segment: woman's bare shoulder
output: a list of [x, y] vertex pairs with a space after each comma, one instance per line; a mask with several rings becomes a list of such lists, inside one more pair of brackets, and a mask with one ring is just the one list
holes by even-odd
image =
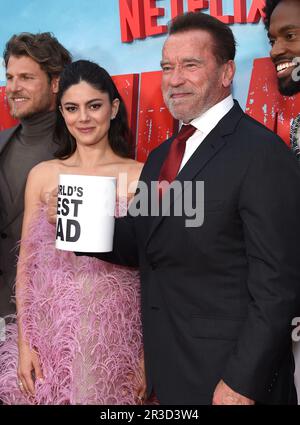
[[44, 161], [39, 163], [33, 167], [30, 171], [28, 175], [27, 181], [27, 185], [30, 190], [40, 193], [40, 196], [43, 200], [44, 193], [52, 191], [57, 186], [58, 180], [58, 176], [60, 172], [60, 161], [55, 159], [54, 160]]
[[46, 172], [46, 177], [50, 174], [54, 173], [59, 169], [61, 161], [57, 159], [52, 159], [54, 160], [43, 161], [39, 163], [32, 168], [30, 172], [30, 175], [32, 175], [36, 177], [44, 177]]
[[129, 176], [133, 177], [131, 178], [136, 178], [138, 179], [142, 170], [144, 164], [141, 162], [131, 159], [127, 159], [127, 160], [125, 163], [126, 166], [126, 170]]

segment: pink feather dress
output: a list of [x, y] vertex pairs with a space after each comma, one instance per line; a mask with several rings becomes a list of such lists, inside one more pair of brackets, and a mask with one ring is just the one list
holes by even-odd
[[35, 396], [25, 397], [18, 387], [17, 372], [18, 356], [16, 323], [7, 325], [7, 339], [0, 347], [0, 400], [5, 404], [49, 404], [53, 405], [76, 404], [121, 404], [128, 405], [137, 403], [136, 390], [140, 378], [139, 361], [142, 351], [142, 342], [140, 308], [140, 286], [138, 272], [132, 269], [114, 265], [90, 257], [76, 257], [74, 253], [56, 250], [54, 246], [55, 228], [47, 222], [45, 209], [41, 208], [39, 215], [32, 224], [28, 239], [23, 242], [26, 246], [26, 257], [23, 262], [25, 277], [24, 293], [22, 295], [23, 306], [20, 316], [24, 334], [32, 347], [38, 352], [44, 377], [44, 382], [35, 381]]

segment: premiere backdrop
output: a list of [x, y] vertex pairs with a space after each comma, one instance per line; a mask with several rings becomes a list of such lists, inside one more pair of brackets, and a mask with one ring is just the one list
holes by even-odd
[[[230, 23], [237, 40], [237, 72], [233, 88], [234, 96], [248, 113], [279, 133], [287, 143], [291, 119], [300, 109], [300, 97], [284, 98], [277, 93], [274, 69], [268, 58], [269, 46], [261, 19], [261, 12], [265, 0], [54, 0], [45, 3], [40, 0], [11, 0], [1, 3], [0, 53], [0, 130], [15, 124], [8, 113], [5, 94], [5, 72], [1, 58], [6, 41], [15, 33], [24, 32], [52, 32], [73, 54], [74, 59], [88, 59], [98, 62], [113, 75], [129, 110], [130, 123], [133, 135], [132, 137], [137, 159], [144, 161], [151, 149], [172, 134], [177, 125], [168, 114], [162, 100], [160, 92], [160, 68], [161, 50], [166, 36], [164, 26], [176, 12], [200, 9]], [[298, 379], [298, 392], [300, 397], [300, 369], [297, 373]], [[130, 42], [121, 41], [132, 37], [134, 41]]]
[[[2, 54], [6, 40], [10, 38], [12, 34], [24, 31], [34, 32], [43, 31], [51, 31], [73, 54], [75, 59], [83, 58], [93, 60], [104, 66], [112, 75], [148, 71], [160, 70], [161, 48], [165, 39], [165, 34], [145, 38], [129, 43], [122, 43], [120, 25], [119, 0], [52, 0], [51, 2], [42, 2], [38, 0], [11, 0], [3, 3], [1, 7], [0, 54]], [[269, 50], [263, 27], [261, 23], [255, 24], [233, 24], [232, 28], [237, 39], [238, 43], [237, 65], [238, 73], [234, 89], [236, 98], [245, 106], [251, 72], [253, 58], [267, 56]], [[158, 25], [166, 24], [171, 18], [171, 0], [157, 0], [152, 2], [155, 7], [164, 9], [164, 16], [158, 18]], [[223, 6], [223, 15], [234, 15], [234, 0], [223, 0], [218, 3]], [[203, 1], [188, 2], [188, 0], [181, 1], [185, 12], [190, 8], [192, 4], [200, 6]], [[3, 67], [0, 72], [0, 83], [5, 83], [5, 77]], [[253, 0], [246, 0], [247, 14], [253, 4]], [[128, 0], [120, 0], [125, 3], [130, 4]], [[209, 8], [202, 11], [210, 13]], [[256, 3], [263, 4], [263, 0]]]
[[[90, 59], [99, 63], [116, 77], [115, 81], [123, 96], [129, 111], [130, 125], [137, 159], [144, 162], [150, 150], [171, 135], [177, 126], [167, 112], [161, 97], [160, 88], [160, 67], [161, 51], [166, 35], [166, 25], [170, 18], [183, 11], [202, 10], [230, 24], [237, 39], [237, 72], [233, 89], [234, 95], [248, 113], [258, 119], [270, 128], [276, 130], [284, 140], [288, 142], [290, 119], [299, 111], [300, 103], [299, 98], [287, 99], [277, 95], [275, 73], [269, 59], [260, 59], [268, 56], [269, 46], [261, 19], [264, 0], [53, 0], [47, 3], [36, 0], [11, 0], [1, 6], [2, 18], [0, 33], [0, 62], [5, 43], [12, 35], [23, 31], [36, 32], [50, 31], [71, 51], [75, 60], [81, 58]], [[5, 72], [1, 63], [0, 68], [0, 130], [15, 123], [8, 117], [8, 109], [5, 103]]]
[[[160, 69], [161, 51], [166, 35], [162, 27], [178, 12], [199, 9], [213, 15], [224, 16], [224, 20], [234, 21], [232, 27], [238, 43], [237, 50], [237, 74], [234, 85], [234, 95], [245, 109], [250, 84], [253, 59], [267, 56], [269, 48], [261, 19], [261, 10], [264, 5], [264, 0], [88, 0], [53, 0], [47, 3], [36, 0], [11, 0], [1, 7], [2, 19], [0, 33], [0, 59], [6, 42], [12, 35], [23, 31], [36, 32], [50, 31], [71, 51], [75, 60], [81, 58], [88, 59], [98, 62], [111, 74], [118, 77], [116, 82], [121, 91], [129, 110], [130, 124], [133, 134], [132, 142], [135, 146], [137, 159], [144, 161], [152, 147], [160, 143], [176, 129], [176, 125], [166, 111], [160, 93]], [[5, 104], [5, 72], [3, 66], [0, 66], [0, 95], [2, 99], [0, 103], [0, 130], [14, 124], [7, 116], [7, 108]], [[133, 42], [121, 41], [132, 36]], [[144, 29], [144, 38], [135, 38], [143, 35]], [[150, 35], [161, 32], [163, 34]]]

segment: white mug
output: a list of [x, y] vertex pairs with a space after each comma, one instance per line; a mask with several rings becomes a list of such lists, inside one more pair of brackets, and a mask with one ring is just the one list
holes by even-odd
[[88, 252], [107, 252], [112, 251], [113, 244], [114, 224], [114, 219], [116, 200], [116, 177], [61, 174], [59, 178], [56, 231], [56, 248], [69, 251]]

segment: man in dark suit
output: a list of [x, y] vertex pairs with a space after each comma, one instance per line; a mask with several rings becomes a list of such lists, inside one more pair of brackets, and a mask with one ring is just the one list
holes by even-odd
[[[128, 216], [116, 220], [113, 252], [97, 256], [102, 259], [139, 267], [141, 275], [142, 311], [146, 376], [148, 395], [153, 390], [162, 404], [292, 404], [296, 403], [291, 335], [293, 318], [300, 313], [300, 267], [297, 249], [300, 241], [300, 175], [296, 160], [282, 141], [273, 133], [246, 115], [231, 95], [231, 85], [234, 74], [235, 41], [231, 29], [214, 18], [201, 13], [188, 13], [176, 18], [171, 24], [162, 55], [162, 89], [165, 102], [173, 116], [193, 131], [182, 150], [179, 137], [173, 137], [151, 152], [142, 172], [138, 191], [130, 207]], [[154, 183], [166, 179], [172, 185], [176, 182], [176, 191], [166, 187], [161, 194], [162, 209], [153, 208], [158, 190], [150, 190]], [[176, 193], [167, 206], [169, 192]], [[198, 219], [204, 206], [204, 220]], [[204, 182], [204, 197], [201, 187], [198, 182]], [[190, 213], [195, 210], [194, 224]]]
[[[56, 120], [56, 96], [59, 76], [64, 66], [72, 61], [69, 53], [58, 41], [54, 36], [49, 33], [32, 34], [28, 33], [22, 33], [14, 36], [7, 42], [3, 56], [5, 61], [7, 82], [6, 91], [11, 113], [16, 118], [20, 120], [20, 124], [13, 128], [0, 132], [0, 318], [15, 312], [15, 305], [12, 300], [18, 250], [16, 245], [20, 239], [24, 205], [23, 201], [25, 185], [28, 173], [33, 166], [42, 161], [52, 158], [56, 149], [53, 139], [53, 133]], [[2, 329], [2, 339], [5, 334]], [[2, 327], [5, 321], [1, 320]]]

